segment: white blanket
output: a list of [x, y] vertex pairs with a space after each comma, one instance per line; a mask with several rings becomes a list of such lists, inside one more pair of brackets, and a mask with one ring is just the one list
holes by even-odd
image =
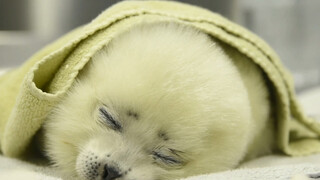
[[[226, 179], [239, 180], [256, 180], [254, 179], [265, 180], [306, 180], [308, 176], [320, 177], [320, 166], [320, 154], [303, 157], [291, 157], [276, 155], [267, 156], [250, 161], [242, 165], [237, 169], [223, 172], [197, 176], [188, 178], [183, 180], [222, 180]], [[0, 155], [0, 180], [18, 180], [22, 179], [27, 180], [61, 180], [54, 168], [39, 166], [17, 160], [4, 157]], [[303, 107], [305, 107], [307, 114], [320, 119], [320, 111], [318, 110], [320, 106], [320, 87], [318, 87], [299, 95]], [[0, 69], [0, 76], [2, 73]]]

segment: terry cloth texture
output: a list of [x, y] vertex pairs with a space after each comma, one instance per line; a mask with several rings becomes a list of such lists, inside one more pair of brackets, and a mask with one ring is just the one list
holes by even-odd
[[70, 87], [81, 70], [95, 53], [110, 42], [116, 35], [127, 30], [131, 27], [140, 23], [169, 22], [174, 22], [192, 26], [222, 41], [229, 46], [235, 48], [244, 55], [248, 56], [254, 63], [258, 64], [265, 73], [270, 82], [270, 86], [274, 99], [273, 107], [276, 112], [277, 128], [277, 137], [278, 147], [285, 153], [289, 155], [304, 155], [320, 151], [320, 143], [317, 138], [320, 133], [320, 125], [313, 119], [306, 117], [297, 103], [291, 78], [281, 63], [278, 57], [268, 45], [254, 34], [222, 17], [205, 9], [176, 2], [162, 1], [126, 1], [117, 4], [106, 10], [90, 23], [73, 31], [41, 50], [20, 67], [9, 72], [0, 78], [0, 134], [1, 140], [0, 144], [3, 155], [17, 157], [24, 153], [32, 138], [39, 129], [50, 111], [59, 101]]

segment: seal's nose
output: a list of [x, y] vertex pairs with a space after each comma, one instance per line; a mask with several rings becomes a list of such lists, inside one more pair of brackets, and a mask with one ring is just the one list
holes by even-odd
[[104, 167], [104, 170], [102, 179], [105, 180], [115, 180], [117, 178], [121, 177], [122, 175], [119, 171], [119, 170], [114, 167], [110, 166], [107, 165], [107, 163]]

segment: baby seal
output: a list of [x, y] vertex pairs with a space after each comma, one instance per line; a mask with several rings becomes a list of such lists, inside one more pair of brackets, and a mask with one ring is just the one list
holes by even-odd
[[269, 94], [263, 74], [259, 68], [236, 50], [225, 45], [201, 31], [194, 28], [176, 23], [151, 23], [143, 25], [137, 25], [120, 34], [94, 56], [77, 81], [48, 118], [44, 126], [45, 132], [45, 143], [47, 155], [64, 174], [88, 180], [170, 180], [195, 175], [220, 171], [234, 168], [243, 161], [263, 154], [270, 153], [273, 147], [273, 138], [274, 134], [270, 106]]

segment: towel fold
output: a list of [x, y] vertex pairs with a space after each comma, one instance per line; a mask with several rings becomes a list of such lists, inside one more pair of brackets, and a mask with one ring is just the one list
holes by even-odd
[[7, 156], [18, 157], [25, 152], [33, 137], [40, 128], [49, 112], [59, 101], [68, 90], [81, 70], [90, 60], [93, 55], [120, 33], [127, 30], [131, 27], [140, 23], [165, 22], [174, 22], [192, 26], [224, 42], [231, 47], [236, 49], [244, 55], [249, 57], [252, 61], [261, 67], [269, 81], [277, 123], [277, 140], [279, 149], [289, 155], [304, 155], [320, 151], [320, 142], [318, 138], [320, 131], [320, 125], [314, 120], [305, 116], [296, 100], [292, 81], [290, 75], [282, 65], [277, 55], [265, 42], [247, 30], [214, 13], [198, 7], [176, 2], [164, 1], [125, 1], [112, 6], [87, 25], [78, 28], [41, 50], [28, 60], [20, 67], [11, 71], [0, 77], [0, 145], [2, 153]]

